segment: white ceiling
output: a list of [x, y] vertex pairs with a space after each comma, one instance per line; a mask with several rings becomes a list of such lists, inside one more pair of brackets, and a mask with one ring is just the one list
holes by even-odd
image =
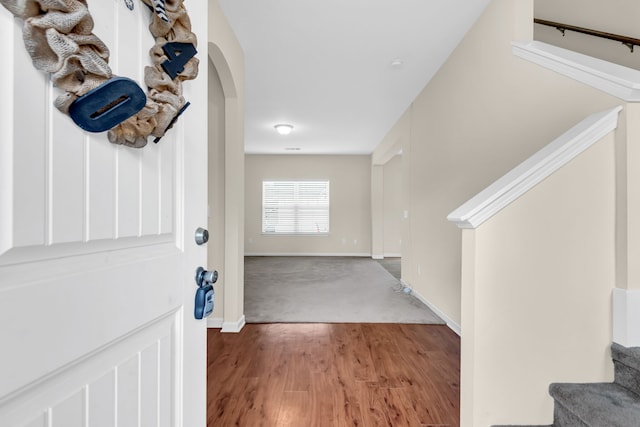
[[[490, 0], [218, 0], [245, 53], [245, 152], [255, 154], [370, 154], [428, 82], [483, 11]], [[273, 126], [278, 123], [289, 123], [295, 127], [289, 136], [278, 135]], [[391, 66], [395, 59], [401, 60], [401, 66]]]

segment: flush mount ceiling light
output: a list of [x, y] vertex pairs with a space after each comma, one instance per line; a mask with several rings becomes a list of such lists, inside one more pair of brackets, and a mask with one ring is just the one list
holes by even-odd
[[396, 58], [392, 60], [390, 64], [392, 69], [402, 69], [404, 65], [404, 61], [403, 60], [399, 58]]
[[293, 126], [289, 124], [276, 124], [274, 127], [278, 133], [282, 135], [286, 135], [290, 134], [293, 128]]

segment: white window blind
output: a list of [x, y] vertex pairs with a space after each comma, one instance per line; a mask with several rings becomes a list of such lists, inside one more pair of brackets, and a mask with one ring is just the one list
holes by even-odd
[[329, 234], [329, 227], [330, 200], [329, 195], [329, 180], [321, 181], [263, 181], [262, 230], [263, 234]]

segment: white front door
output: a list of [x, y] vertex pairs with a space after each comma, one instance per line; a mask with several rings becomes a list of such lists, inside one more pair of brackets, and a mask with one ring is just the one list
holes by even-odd
[[[194, 244], [194, 230], [206, 224], [207, 1], [189, 0], [185, 2], [199, 41], [200, 77], [184, 83], [184, 96], [192, 104], [159, 143], [136, 149], [109, 144], [105, 134], [87, 134], [51, 105], [58, 91], [51, 87], [48, 75], [34, 69], [21, 38], [22, 23], [0, 6], [0, 37], [3, 42], [3, 60], [0, 66], [0, 427], [205, 426], [206, 340], [205, 320], [194, 320], [195, 268], [206, 263], [206, 247]], [[147, 29], [151, 11], [137, 0], [131, 12], [122, 0], [89, 0], [88, 5], [95, 22], [94, 32], [108, 45], [113, 73], [141, 82], [153, 38]]]

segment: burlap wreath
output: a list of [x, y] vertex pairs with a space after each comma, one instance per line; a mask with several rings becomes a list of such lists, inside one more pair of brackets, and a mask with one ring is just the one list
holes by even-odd
[[[24, 20], [23, 35], [25, 46], [36, 68], [51, 74], [54, 85], [66, 91], [55, 100], [54, 106], [67, 115], [69, 106], [78, 98], [113, 77], [111, 69], [108, 65], [109, 49], [93, 32], [93, 20], [89, 12], [86, 0], [0, 0], [1, 4], [15, 16]], [[156, 44], [149, 50], [153, 66], [145, 66], [144, 75], [145, 83], [148, 87], [146, 106], [135, 115], [108, 131], [109, 142], [140, 148], [146, 145], [148, 136], [162, 137], [186, 102], [182, 95], [182, 81], [194, 79], [197, 75], [199, 60], [194, 57], [187, 62], [182, 72], [173, 80], [160, 66], [167, 58], [162, 48], [168, 42], [177, 42], [197, 44], [196, 36], [191, 30], [190, 20], [182, 0], [140, 0], [156, 12], [149, 27]], [[158, 6], [164, 2], [164, 8]]]

